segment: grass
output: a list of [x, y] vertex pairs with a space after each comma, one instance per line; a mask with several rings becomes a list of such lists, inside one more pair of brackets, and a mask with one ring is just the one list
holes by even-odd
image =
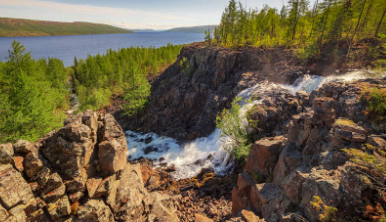
[[344, 125], [348, 126], [351, 126], [356, 124], [351, 120], [343, 118], [340, 118], [336, 120], [335, 124], [336, 124], [340, 126], [346, 126]]
[[0, 18], [0, 37], [30, 36], [46, 36], [69, 35], [75, 35], [98, 34], [128, 33], [132, 33], [132, 31], [108, 25], [102, 24], [91, 23], [81, 22], [68, 23], [62, 22], [40, 21], [36, 20], [16, 19], [6, 18]]

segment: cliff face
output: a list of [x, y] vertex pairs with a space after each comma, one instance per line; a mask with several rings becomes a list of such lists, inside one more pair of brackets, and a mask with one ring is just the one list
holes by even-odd
[[[237, 50], [212, 47], [207, 47], [201, 43], [196, 43], [184, 48], [178, 58], [176, 63], [171, 66], [155, 80], [152, 86], [152, 92], [147, 113], [138, 123], [143, 131], [151, 131], [179, 139], [190, 140], [207, 135], [215, 129], [215, 117], [224, 107], [228, 107], [233, 99], [240, 91], [253, 85], [259, 80], [266, 79], [282, 83], [290, 83], [300, 76], [302, 67], [296, 64], [296, 60], [292, 57], [290, 52], [280, 49], [265, 50], [256, 48]], [[119, 121], [125, 128], [136, 129], [135, 125], [127, 126], [124, 121]]]
[[51, 133], [34, 144], [21, 139], [14, 144], [0, 144], [0, 221], [107, 221], [153, 221], [157, 220], [178, 221], [176, 215], [170, 213], [175, 211], [173, 204], [169, 197], [159, 193], [148, 193], [144, 187], [140, 165], [127, 163], [127, 145], [122, 129], [111, 114], [98, 114], [89, 110], [67, 121], [64, 127]]

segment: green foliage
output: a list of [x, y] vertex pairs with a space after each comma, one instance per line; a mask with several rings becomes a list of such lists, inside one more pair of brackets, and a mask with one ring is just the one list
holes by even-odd
[[127, 103], [124, 108], [126, 113], [131, 116], [139, 113], [147, 103], [147, 97], [150, 93], [150, 86], [146, 78], [150, 75], [157, 76], [160, 69], [174, 62], [184, 45], [173, 45], [169, 44], [166, 46], [158, 48], [151, 47], [147, 48], [141, 47], [133, 47], [125, 49], [121, 49], [117, 51], [109, 50], [103, 55], [89, 56], [84, 60], [74, 60], [74, 66], [71, 71], [75, 84], [75, 89], [78, 95], [80, 103], [79, 111], [83, 111], [87, 109], [98, 110], [110, 104], [110, 97], [114, 94], [122, 95]]
[[262, 174], [254, 173], [252, 174], [254, 178], [257, 182], [262, 182], [263, 180], [264, 179]]
[[75, 35], [98, 34], [127, 33], [132, 33], [132, 31], [108, 25], [82, 22], [67, 23], [61, 22], [50, 22], [33, 20], [17, 19], [4, 18], [0, 18], [0, 37], [13, 36], [44, 36], [67, 35]]
[[31, 141], [35, 141], [42, 136], [54, 129], [60, 127], [65, 116], [64, 109], [68, 107], [67, 97], [69, 92], [66, 89], [66, 78], [63, 63], [55, 59], [49, 59], [48, 62], [44, 59], [36, 61], [31, 58], [30, 53], [25, 53], [26, 48], [15, 40], [12, 44], [12, 50], [9, 50], [8, 62], [0, 64], [0, 83], [1, 87], [0, 92], [0, 143], [13, 142], [18, 139], [26, 139]]
[[192, 71], [190, 66], [189, 62], [188, 62], [186, 57], [183, 57], [180, 61], [179, 66], [182, 73], [186, 76], [186, 75], [190, 75]]
[[232, 103], [232, 108], [228, 110], [224, 109], [220, 115], [216, 117], [216, 122], [217, 128], [221, 129], [221, 136], [224, 136], [231, 141], [224, 141], [228, 146], [228, 150], [234, 154], [237, 159], [242, 160], [246, 158], [249, 153], [252, 143], [250, 138], [250, 134], [247, 130], [247, 125], [243, 124], [242, 118], [240, 118], [240, 110], [241, 108], [238, 102], [242, 99], [237, 97]]
[[[217, 43], [226, 46], [235, 47], [245, 45], [251, 45], [268, 47], [279, 46], [290, 46], [296, 48], [296, 53], [305, 63], [310, 59], [319, 58], [323, 53], [333, 55], [337, 53], [336, 49], [339, 42], [345, 43], [350, 47], [357, 41], [366, 38], [386, 34], [386, 18], [385, 20], [386, 6], [384, 0], [354, 0], [350, 1], [342, 0], [329, 0], [317, 1], [311, 7], [308, 0], [289, 0], [287, 6], [284, 6], [280, 11], [265, 5], [259, 9], [251, 9], [247, 10], [241, 3], [237, 4], [234, 0], [230, 0], [228, 7], [224, 11], [220, 24], [214, 35]], [[349, 50], [349, 54], [353, 51]]]
[[368, 89], [365, 93], [366, 100], [368, 103], [367, 111], [374, 115], [376, 120], [380, 121], [381, 122], [385, 122], [386, 120], [386, 89], [382, 89], [372, 88], [373, 89]]
[[319, 214], [319, 220], [325, 222], [334, 221], [338, 221], [337, 217], [338, 209], [335, 207], [331, 206], [327, 206], [319, 196], [313, 196], [313, 201], [310, 202], [310, 203], [314, 208], [316, 210], [321, 212], [321, 214]]
[[385, 173], [386, 171], [386, 167], [384, 163], [378, 161], [375, 156], [362, 151], [357, 149], [343, 149], [343, 151], [351, 157], [351, 161], [355, 163], [375, 169], [379, 170], [381, 172]]

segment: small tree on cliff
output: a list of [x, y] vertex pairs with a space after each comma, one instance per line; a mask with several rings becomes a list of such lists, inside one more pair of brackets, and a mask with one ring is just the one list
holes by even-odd
[[212, 39], [210, 29], [208, 25], [208, 30], [205, 31], [205, 41], [211, 45], [211, 41]]

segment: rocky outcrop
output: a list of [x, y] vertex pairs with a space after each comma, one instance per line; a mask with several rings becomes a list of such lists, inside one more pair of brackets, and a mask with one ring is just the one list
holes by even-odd
[[157, 221], [156, 218], [168, 218], [167, 222], [176, 217], [173, 202], [160, 194], [149, 194], [144, 187], [141, 170], [138, 164], [133, 165], [127, 162], [126, 155], [127, 146], [123, 131], [112, 115], [87, 111], [65, 121], [66, 125], [62, 128], [49, 134], [34, 144], [21, 139], [14, 144], [0, 144], [0, 221], [7, 221], [102, 221]]
[[244, 89], [252, 86], [260, 80], [266, 79], [282, 83], [291, 83], [301, 76], [303, 67], [297, 64], [297, 60], [290, 50], [274, 49], [258, 49], [246, 48], [238, 50], [218, 47], [209, 47], [201, 43], [195, 43], [183, 48], [175, 63], [166, 69], [152, 84], [152, 91], [146, 115], [138, 121], [129, 121], [118, 112], [115, 116], [125, 129], [137, 130], [139, 126], [142, 131], [151, 131], [161, 135], [165, 135], [182, 140], [192, 140], [196, 138], [206, 136], [213, 132], [215, 125], [215, 118], [225, 107], [229, 108], [232, 101], [236, 95]]
[[[299, 92], [296, 96], [275, 94], [273, 98], [265, 98], [263, 103], [257, 104], [250, 116], [254, 120], [263, 120], [253, 130], [255, 138], [276, 135], [280, 136], [263, 138], [255, 142], [247, 159], [244, 172], [239, 175], [237, 183], [232, 192], [232, 213], [235, 217], [244, 209], [251, 211], [269, 221], [314, 221], [338, 219], [344, 221], [365, 219], [378, 220], [380, 216], [371, 216], [376, 210], [374, 205], [380, 206], [385, 204], [381, 196], [371, 184], [376, 181], [378, 185], [384, 186], [384, 178], [375, 171], [365, 165], [360, 165], [349, 162], [349, 155], [342, 150], [354, 148], [370, 154], [381, 163], [386, 162], [385, 153], [386, 143], [383, 137], [386, 130], [385, 125], [373, 121], [373, 117], [366, 112], [368, 103], [363, 95], [369, 88], [378, 88], [386, 85], [386, 79], [380, 80], [367, 79], [355, 82], [350, 84], [336, 83], [327, 84], [309, 95], [304, 92]], [[282, 101], [284, 97], [289, 99], [290, 103], [294, 105], [294, 109], [285, 110], [281, 108], [283, 103], [271, 103], [267, 101]], [[262, 111], [268, 108], [273, 111], [266, 114]], [[281, 115], [289, 118], [280, 119]]]

